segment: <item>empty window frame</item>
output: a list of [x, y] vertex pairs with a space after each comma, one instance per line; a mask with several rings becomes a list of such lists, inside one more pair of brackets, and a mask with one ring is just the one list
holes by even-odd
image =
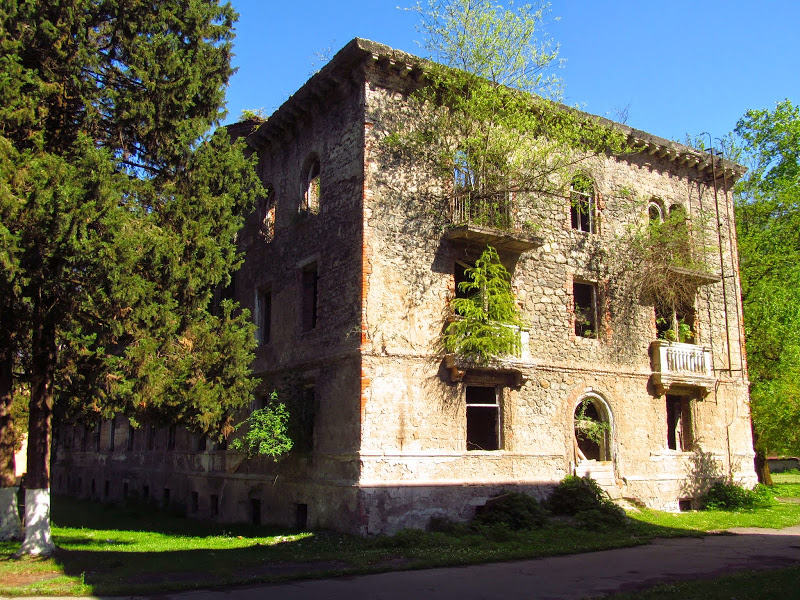
[[267, 185], [267, 197], [262, 199], [259, 213], [260, 219], [260, 230], [262, 235], [266, 242], [270, 242], [274, 239], [275, 231], [276, 205], [274, 190], [271, 185]]
[[470, 281], [470, 279], [467, 273], [467, 269], [475, 266], [459, 261], [455, 261], [454, 268], [454, 281], [455, 287], [454, 294], [456, 298], [466, 298], [470, 295], [467, 291], [463, 290], [461, 284]]
[[590, 178], [580, 176], [573, 179], [570, 190], [570, 201], [571, 223], [572, 229], [590, 233], [594, 233], [596, 229], [596, 206], [594, 185]]
[[110, 422], [110, 430], [108, 448], [109, 451], [112, 452], [115, 450], [115, 446], [116, 428], [117, 422], [116, 418], [112, 418]]
[[594, 338], [598, 337], [597, 285], [589, 283], [573, 282], [574, 322], [574, 330], [576, 336], [588, 338]]
[[132, 424], [129, 423], [128, 428], [128, 433], [126, 447], [127, 451], [133, 451], [135, 446], [135, 429]]
[[167, 450], [174, 451], [176, 446], [176, 437], [177, 429], [176, 425], [170, 425], [168, 428], [167, 446]]
[[255, 323], [257, 327], [257, 339], [259, 343], [263, 345], [271, 342], [272, 301], [272, 294], [270, 289], [261, 289], [256, 292], [255, 307]]
[[320, 163], [317, 158], [311, 160], [305, 171], [303, 190], [303, 200], [301, 206], [301, 212], [305, 213], [316, 214], [319, 212], [321, 192]]
[[689, 305], [680, 305], [674, 308], [656, 304], [654, 309], [657, 333], [657, 339], [691, 344], [695, 344], [697, 339], [694, 307]]
[[294, 449], [299, 452], [312, 452], [315, 448], [314, 435], [316, 408], [317, 410], [316, 387], [314, 384], [306, 384], [302, 390], [302, 394], [296, 415], [296, 432], [293, 438], [294, 442]]
[[682, 396], [667, 395], [666, 400], [667, 422], [667, 447], [672, 450], [682, 451], [687, 452], [692, 450], [694, 442], [693, 437], [693, 430], [691, 404], [691, 398]]
[[317, 263], [313, 262], [302, 268], [301, 275], [301, 322], [302, 332], [308, 332], [316, 328], [317, 324], [318, 296], [318, 270]]
[[496, 386], [471, 386], [466, 386], [466, 445], [468, 451], [479, 450], [497, 450], [501, 449], [500, 428], [500, 408], [498, 396], [498, 390]]

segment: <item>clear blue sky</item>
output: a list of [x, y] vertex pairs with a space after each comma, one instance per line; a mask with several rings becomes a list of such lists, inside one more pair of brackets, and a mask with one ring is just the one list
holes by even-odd
[[[560, 55], [567, 63], [559, 72], [565, 83], [565, 102], [592, 113], [619, 120], [620, 111], [627, 108], [627, 125], [670, 139], [683, 141], [686, 135], [707, 131], [717, 138], [729, 132], [748, 108], [770, 108], [785, 97], [800, 103], [800, 0], [724, 0], [553, 0], [552, 15], [561, 19], [549, 23], [546, 30], [561, 46]], [[262, 108], [269, 115], [297, 90], [321, 64], [314, 56], [330, 48], [333, 54], [354, 37], [367, 38], [419, 56], [417, 14], [396, 9], [399, 0], [232, 0], [240, 16], [236, 29], [234, 65], [239, 68], [228, 89], [228, 122], [237, 120], [242, 110]], [[401, 7], [412, 4], [400, 0]]]

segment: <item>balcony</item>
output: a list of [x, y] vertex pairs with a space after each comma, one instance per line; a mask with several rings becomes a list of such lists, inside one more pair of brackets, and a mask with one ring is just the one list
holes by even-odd
[[690, 388], [699, 389], [704, 396], [714, 389], [716, 379], [713, 374], [713, 361], [711, 348], [690, 344], [661, 340], [657, 340], [651, 343], [650, 353], [652, 364], [652, 382], [659, 394], [667, 393], [676, 388]]
[[513, 387], [519, 387], [526, 381], [522, 369], [530, 364], [531, 359], [530, 352], [530, 334], [528, 328], [499, 323], [498, 325], [514, 330], [516, 334], [515, 344], [510, 354], [495, 357], [485, 362], [479, 362], [469, 357], [457, 354], [447, 354], [444, 358], [444, 366], [449, 372], [451, 382], [461, 382], [467, 372], [483, 375], [506, 380], [506, 384]]
[[507, 193], [488, 195], [479, 195], [475, 192], [463, 192], [456, 195], [451, 199], [449, 219], [452, 225], [445, 235], [446, 239], [483, 247], [490, 245], [499, 250], [520, 253], [541, 246], [544, 242], [539, 238], [525, 231], [515, 223], [511, 198]]

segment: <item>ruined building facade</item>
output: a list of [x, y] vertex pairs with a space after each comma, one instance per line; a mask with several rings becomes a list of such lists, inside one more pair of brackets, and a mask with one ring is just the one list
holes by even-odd
[[[370, 534], [424, 526], [433, 515], [467, 519], [490, 497], [511, 489], [543, 497], [567, 474], [592, 474], [615, 498], [630, 498], [659, 509], [678, 510], [696, 498], [700, 471], [710, 468], [746, 484], [755, 483], [731, 187], [741, 168], [720, 158], [619, 125], [636, 151], [621, 157], [598, 155], [583, 161], [562, 196], [536, 200], [520, 193], [510, 199], [503, 227], [478, 225], [474, 211], [461, 209], [456, 194], [427, 195], [432, 183], [385, 148], [386, 115], [402, 111], [419, 72], [419, 60], [369, 41], [354, 40], [246, 139], [259, 158], [258, 170], [270, 192], [239, 235], [246, 259], [229, 293], [253, 314], [260, 338], [253, 369], [262, 380], [258, 405], [274, 388], [292, 411], [295, 448], [277, 463], [261, 458], [247, 460], [179, 428], [131, 430], [123, 421], [105, 423], [98, 433], [62, 437], [55, 468], [54, 491], [111, 500], [132, 496], [183, 506], [190, 516], [231, 521], [269, 522]], [[458, 282], [487, 245], [495, 247], [508, 271], [524, 325], [516, 330], [519, 342], [514, 353], [482, 365], [443, 351], [442, 337]], [[682, 273], [697, 290], [693, 302], [672, 315], [658, 315], [646, 298], [625, 293], [630, 274], [619, 261], [620, 244], [630, 230], [676, 211], [683, 211], [709, 251], [709, 271]], [[678, 319], [688, 332], [681, 342], [658, 338], [663, 322]], [[593, 442], [580, 434], [586, 421], [605, 423]]]

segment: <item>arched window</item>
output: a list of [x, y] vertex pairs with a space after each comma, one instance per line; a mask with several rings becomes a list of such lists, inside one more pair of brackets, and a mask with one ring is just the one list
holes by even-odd
[[303, 194], [303, 199], [301, 207], [301, 212], [313, 214], [318, 214], [320, 205], [321, 190], [320, 167], [319, 159], [313, 157], [309, 162], [305, 170]]
[[572, 228], [576, 230], [591, 233], [595, 233], [596, 227], [596, 211], [595, 190], [594, 185], [591, 179], [584, 175], [578, 175], [572, 181], [570, 189], [570, 201], [571, 223]]
[[651, 200], [648, 206], [648, 218], [650, 223], [661, 223], [664, 219], [663, 214], [663, 210], [660, 204], [656, 200]]
[[584, 396], [575, 407], [573, 415], [573, 421], [576, 452], [578, 460], [585, 460], [608, 461], [612, 460], [611, 444], [612, 434], [612, 418], [610, 409], [604, 399], [597, 394], [592, 393]]
[[261, 199], [259, 205], [259, 212], [260, 232], [267, 242], [271, 242], [274, 238], [275, 230], [276, 206], [275, 194], [273, 186], [267, 184], [267, 193], [266, 197]]

